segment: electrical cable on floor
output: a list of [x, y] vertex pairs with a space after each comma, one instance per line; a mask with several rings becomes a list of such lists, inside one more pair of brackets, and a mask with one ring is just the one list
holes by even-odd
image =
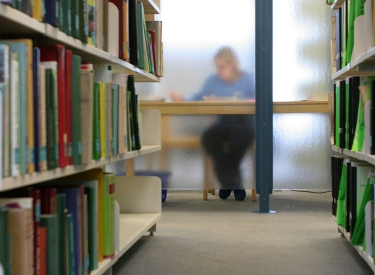
[[306, 193], [319, 194], [323, 194], [333, 192], [331, 191], [316, 191], [300, 190], [293, 189], [290, 191], [299, 192]]

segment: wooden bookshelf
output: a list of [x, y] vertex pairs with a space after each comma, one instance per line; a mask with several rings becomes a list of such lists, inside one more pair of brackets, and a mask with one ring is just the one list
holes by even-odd
[[[81, 56], [83, 61], [88, 61], [94, 63], [107, 63], [115, 66], [118, 72], [134, 75], [136, 82], [160, 82], [160, 78], [143, 70], [142, 70], [131, 64], [109, 53], [87, 44], [83, 43], [78, 39], [72, 37], [64, 33], [57, 28], [45, 23], [40, 22], [29, 16], [7, 5], [0, 3], [0, 26], [8, 26], [5, 28], [0, 28], [0, 37], [12, 37], [16, 33], [18, 37], [29, 37], [37, 44], [41, 44], [45, 45], [52, 44], [60, 44], [71, 50], [76, 54]], [[154, 8], [153, 14], [161, 12], [152, 0], [144, 0], [142, 1], [148, 8], [146, 13], [152, 11]]]
[[156, 1], [148, 0], [140, 0], [137, 2], [142, 2], [144, 6], [145, 14], [160, 14], [160, 0], [159, 3], [156, 3]]
[[[356, 245], [354, 247], [360, 256], [363, 258], [373, 271], [375, 274], [375, 268], [374, 261], [373, 257], [367, 255], [362, 246]], [[350, 242], [350, 233], [345, 230], [342, 226], [338, 226], [338, 229], [341, 234]], [[336, 218], [335, 221], [336, 223]]]

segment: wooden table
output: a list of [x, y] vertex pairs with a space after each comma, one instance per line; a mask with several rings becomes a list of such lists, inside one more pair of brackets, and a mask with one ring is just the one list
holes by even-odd
[[[161, 112], [162, 118], [162, 149], [161, 153], [165, 152], [167, 148], [194, 148], [201, 147], [200, 137], [176, 137], [170, 134], [168, 117], [175, 115], [211, 115], [234, 114], [256, 114], [255, 102], [153, 102], [149, 102], [141, 102], [141, 109], [157, 109]], [[328, 101], [293, 101], [291, 102], [274, 102], [274, 108], [273, 112], [276, 114], [299, 113], [329, 113]], [[134, 171], [134, 163], [132, 159], [127, 162], [127, 171], [131, 175]], [[205, 201], [207, 198], [207, 193], [215, 194], [213, 189], [205, 189], [203, 194]], [[207, 157], [205, 157], [204, 162], [206, 167], [211, 165]], [[251, 196], [254, 202], [256, 199], [256, 194], [254, 189]], [[205, 184], [209, 179], [209, 175], [205, 170]], [[160, 161], [164, 164], [166, 161], [166, 157]]]

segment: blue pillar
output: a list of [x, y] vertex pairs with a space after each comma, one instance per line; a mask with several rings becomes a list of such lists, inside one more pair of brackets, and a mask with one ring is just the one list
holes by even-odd
[[255, 0], [255, 6], [256, 47], [256, 74], [255, 78], [256, 88], [256, 188], [259, 195], [259, 213], [270, 213], [269, 204], [269, 196], [272, 192], [273, 186], [273, 0]]

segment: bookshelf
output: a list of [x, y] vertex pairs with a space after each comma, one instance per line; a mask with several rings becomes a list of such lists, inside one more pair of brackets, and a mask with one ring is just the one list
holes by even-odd
[[346, 0], [335, 0], [331, 6], [332, 11], [333, 10], [336, 10], [340, 8], [345, 1]]
[[[21, 12], [7, 5], [0, 3], [0, 26], [11, 26], [6, 28], [0, 28], [0, 33], [1, 37], [12, 36], [17, 32], [17, 37], [30, 37], [36, 42], [40, 41], [43, 45], [54, 44], [60, 44], [71, 50], [76, 54], [81, 56], [83, 60], [95, 63], [102, 63], [111, 64], [116, 67], [116, 72], [119, 72], [129, 74], [133, 74], [137, 82], [159, 82], [160, 78], [156, 76], [138, 68], [130, 63], [120, 59], [116, 56], [90, 45], [84, 44], [80, 40], [66, 34], [54, 27], [48, 24], [40, 22]], [[149, 12], [153, 14], [158, 14], [160, 11], [154, 2], [150, 0], [143, 0], [142, 3], [147, 3], [145, 6], [145, 13]]]
[[[96, 275], [109, 274], [112, 266], [131, 246], [145, 234], [156, 230], [156, 224], [161, 217], [161, 180], [156, 177], [116, 177], [116, 199], [120, 207], [120, 213], [118, 221], [119, 227], [118, 252], [112, 257], [98, 263], [98, 268], [92, 271], [89, 275]], [[161, 78], [139, 68], [121, 59], [117, 56], [84, 43], [77, 39], [64, 33], [57, 28], [37, 20], [7, 5], [0, 3], [0, 26], [7, 26], [0, 28], [0, 35], [1, 39], [16, 38], [29, 38], [33, 40], [34, 45], [51, 45], [60, 44], [73, 52], [73, 54], [81, 56], [83, 61], [87, 61], [96, 64], [112, 64], [112, 73], [130, 74], [134, 76], [135, 82], [159, 82]], [[155, 109], [140, 110], [142, 118], [140, 122], [141, 149], [110, 157], [94, 160], [90, 164], [75, 165], [19, 176], [2, 179], [0, 183], [0, 192], [11, 190], [69, 176], [121, 161], [129, 160], [161, 150], [161, 113]], [[144, 4], [145, 14], [155, 15], [160, 13], [160, 0], [138, 0]]]

